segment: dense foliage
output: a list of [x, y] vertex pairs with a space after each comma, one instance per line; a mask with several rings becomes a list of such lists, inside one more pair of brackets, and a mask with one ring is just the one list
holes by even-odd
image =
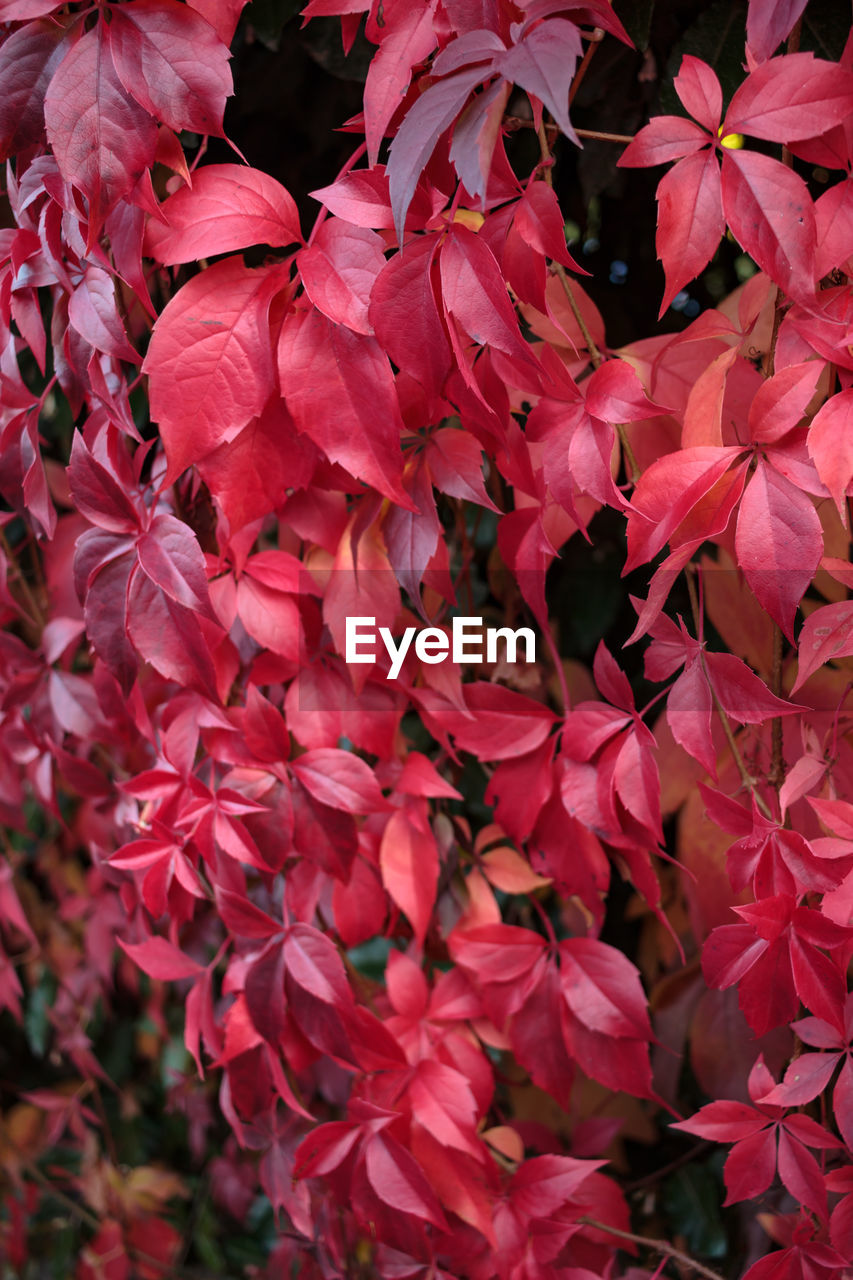
[[[845, 1280], [853, 1275], [853, 789], [849, 503], [853, 477], [853, 41], [834, 51], [815, 43], [806, 0], [733, 5], [717, 47], [737, 45], [734, 82], [684, 44], [667, 76], [647, 46], [653, 5], [540, 0], [310, 0], [305, 18], [333, 21], [346, 49], [369, 50], [355, 149], [309, 203], [277, 180], [288, 138], [265, 139], [270, 164], [251, 166], [224, 138], [231, 47], [276, 31], [275, 12], [233, 0], [86, 2], [0, 0], [0, 133], [8, 214], [0, 234], [0, 813], [5, 831], [0, 876], [1, 1276], [108, 1280], [189, 1275], [460, 1280], [639, 1280], [656, 1269], [764, 1280]], [[611, 150], [622, 175], [656, 166], [661, 324], [612, 347], [582, 261], [595, 258], [590, 172], [577, 167], [582, 144]], [[537, 662], [429, 663], [410, 646], [393, 678], [387, 646], [368, 663], [346, 663], [347, 618], [371, 618], [394, 646], [405, 631], [473, 616], [538, 635]], [[574, 103], [597, 64], [634, 48], [631, 84], [662, 83], [650, 121], [614, 135], [612, 112], [578, 127]], [[647, 214], [623, 202], [624, 235], [648, 227]], [[630, 267], [614, 258], [608, 278], [618, 288]]]

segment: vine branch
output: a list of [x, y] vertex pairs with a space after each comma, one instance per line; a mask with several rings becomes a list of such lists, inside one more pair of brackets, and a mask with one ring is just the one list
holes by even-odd
[[[736, 741], [729, 719], [709, 678], [708, 683], [713, 703], [722, 727], [730, 751], [740, 776], [742, 784], [751, 792], [759, 809], [766, 818], [772, 819], [771, 811], [757, 788], [757, 781], [748, 770]], [[701, 633], [701, 617], [695, 579], [695, 569], [693, 565], [687, 565], [685, 571], [695, 630], [698, 639]], [[707, 671], [703, 654], [700, 659], [707, 678]]]
[[578, 1220], [583, 1224], [625, 1240], [641, 1245], [661, 1255], [671, 1258], [710, 1280], [722, 1280], [720, 1274], [708, 1268], [666, 1241], [647, 1237], [627, 1231], [589, 1217], [585, 1215]]

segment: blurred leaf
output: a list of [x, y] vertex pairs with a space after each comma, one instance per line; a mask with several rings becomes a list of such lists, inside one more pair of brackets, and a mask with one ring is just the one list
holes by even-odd
[[811, 0], [804, 14], [801, 41], [801, 49], [814, 52], [818, 57], [830, 60], [840, 59], [849, 30], [850, 12], [849, 6], [838, 0]]
[[41, 1059], [45, 1055], [51, 1027], [48, 1012], [54, 1001], [57, 985], [52, 975], [45, 972], [36, 987], [30, 992], [24, 1008], [23, 1020], [25, 1032], [30, 1049], [35, 1057]]
[[377, 936], [349, 950], [347, 954], [349, 960], [360, 973], [374, 981], [381, 981], [384, 975], [388, 955], [391, 949], [389, 940], [381, 936]]
[[728, 102], [743, 78], [744, 44], [744, 7], [740, 0], [717, 0], [689, 26], [671, 54], [661, 88], [661, 108], [664, 113], [686, 115], [671, 83], [678, 73], [683, 56], [687, 54], [700, 58], [714, 69], [722, 85], [724, 104]]
[[663, 1205], [670, 1218], [673, 1233], [685, 1237], [689, 1253], [709, 1258], [721, 1258], [726, 1255], [728, 1242], [719, 1209], [722, 1198], [721, 1179], [709, 1164], [687, 1164], [663, 1184]]
[[648, 48], [653, 13], [655, 5], [655, 0], [620, 0], [614, 6], [615, 11], [623, 23], [638, 51], [643, 52]]
[[277, 51], [280, 45], [283, 27], [293, 17], [298, 13], [303, 6], [300, 0], [253, 0], [245, 12], [245, 19], [254, 31], [258, 39], [270, 50]]

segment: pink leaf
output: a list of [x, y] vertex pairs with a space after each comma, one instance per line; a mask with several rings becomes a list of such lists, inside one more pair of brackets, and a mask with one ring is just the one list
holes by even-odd
[[261, 413], [274, 387], [274, 369], [266, 325], [271, 295], [280, 280], [275, 268], [250, 270], [237, 257], [217, 263], [196, 276], [174, 295], [158, 318], [143, 366], [150, 379], [151, 414], [159, 426], [169, 463], [168, 478], [172, 480], [223, 442], [230, 442], [251, 419]]
[[146, 251], [165, 265], [173, 265], [262, 244], [285, 246], [301, 239], [297, 208], [289, 192], [267, 173], [245, 166], [218, 164], [200, 168], [194, 175], [192, 187], [183, 186], [162, 204], [161, 209], [165, 222], [149, 221], [146, 236]]
[[681, 159], [660, 182], [657, 190], [658, 216], [656, 239], [657, 254], [663, 265], [666, 277], [666, 286], [659, 315], [663, 313], [679, 291], [702, 271], [716, 250], [725, 228], [725, 220], [722, 209], [719, 163], [712, 149]]
[[795, 611], [819, 564], [823, 549], [823, 535], [819, 518], [810, 498], [767, 464], [759, 463], [741, 501], [736, 532], [736, 547], [738, 562], [759, 602], [792, 640]]
[[228, 64], [229, 51], [210, 24], [192, 9], [173, 0], [135, 0], [130, 7], [118, 6], [110, 10], [109, 41], [119, 78], [127, 91], [152, 115], [177, 132], [185, 129], [221, 137], [225, 100], [232, 92], [232, 79]]
[[842, 122], [853, 111], [853, 73], [844, 66], [815, 58], [811, 52], [798, 52], [767, 61], [753, 71], [734, 93], [725, 118], [724, 133], [737, 132], [776, 142], [789, 142], [814, 136]]
[[412, 505], [401, 486], [403, 458], [399, 440], [403, 427], [394, 380], [388, 358], [374, 339], [333, 324], [315, 310], [289, 316], [282, 328], [278, 357], [279, 374], [287, 406], [297, 426], [334, 461], [396, 503], [411, 509]]
[[143, 174], [153, 164], [157, 138], [156, 124], [145, 108], [127, 94], [117, 74], [105, 36], [106, 26], [100, 18], [96, 25], [84, 34], [66, 55], [53, 76], [45, 100], [46, 133], [64, 178], [78, 189], [89, 201], [89, 241], [93, 243], [111, 209], [130, 193]]
[[393, 901], [404, 913], [410, 922], [418, 942], [422, 944], [431, 921], [439, 870], [438, 850], [434, 836], [421, 808], [414, 805], [408, 805], [391, 815], [383, 833], [380, 847], [379, 860], [383, 885]]
[[385, 265], [382, 239], [370, 230], [351, 226], [339, 219], [331, 218], [322, 223], [310, 246], [300, 252], [298, 260], [299, 269], [306, 292], [316, 307], [333, 322], [366, 335], [372, 331], [368, 319], [368, 306], [375, 281]]
[[334, 748], [318, 748], [307, 752], [292, 762], [291, 769], [310, 793], [323, 804], [354, 814], [385, 811], [388, 807], [372, 771], [364, 761], [350, 752]]
[[126, 943], [121, 938], [117, 940], [123, 951], [146, 973], [153, 978], [166, 981], [173, 981], [197, 975], [204, 971], [199, 963], [187, 956], [165, 938], [153, 935], [141, 944]]
[[722, 197], [726, 220], [741, 246], [783, 291], [793, 297], [812, 298], [814, 293], [814, 257], [816, 242], [814, 207], [803, 179], [777, 160], [754, 151], [725, 149], [723, 157], [722, 178]]
[[847, 388], [833, 396], [822, 405], [812, 421], [807, 438], [809, 454], [814, 462], [819, 476], [833, 497], [842, 520], [846, 520], [846, 498], [847, 490], [853, 480], [853, 388]]
[[674, 86], [685, 109], [706, 129], [713, 135], [717, 134], [722, 112], [722, 91], [717, 76], [710, 66], [699, 58], [684, 54], [678, 75], [674, 79]]

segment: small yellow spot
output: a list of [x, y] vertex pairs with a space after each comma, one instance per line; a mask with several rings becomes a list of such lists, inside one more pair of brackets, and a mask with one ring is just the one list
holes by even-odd
[[484, 221], [484, 215], [477, 211], [462, 208], [456, 210], [453, 221], [462, 224], [473, 231], [478, 232]]
[[727, 149], [742, 149], [744, 145], [744, 136], [739, 133], [730, 133], [723, 136], [723, 128], [721, 125], [718, 131], [721, 141], [721, 146]]

